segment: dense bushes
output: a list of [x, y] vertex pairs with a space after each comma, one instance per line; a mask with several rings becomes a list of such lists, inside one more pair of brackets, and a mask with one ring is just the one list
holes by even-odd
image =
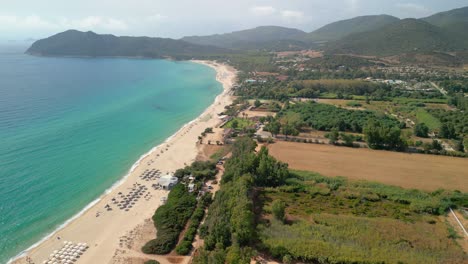
[[182, 255], [187, 255], [192, 248], [192, 243], [195, 238], [198, 228], [205, 214], [205, 210], [207, 206], [211, 203], [211, 193], [206, 193], [198, 203], [197, 207], [193, 213], [189, 221], [189, 226], [184, 235], [182, 240], [176, 248], [177, 254]]
[[193, 211], [196, 204], [196, 200], [195, 196], [187, 191], [185, 186], [181, 184], [177, 184], [171, 191], [168, 196], [166, 204], [159, 207], [153, 216], [153, 220], [157, 231], [157, 238], [148, 242], [143, 246], [142, 251], [147, 254], [165, 254], [170, 252], [175, 246], [178, 240], [179, 235]]
[[155, 260], [149, 260], [143, 263], [146, 264], [159, 264], [161, 263]]
[[257, 155], [253, 152], [256, 146], [255, 142], [248, 138], [240, 137], [233, 145], [233, 155], [225, 164], [225, 171], [222, 183], [222, 188], [217, 192], [214, 200], [209, 209], [207, 217], [200, 231], [200, 235], [204, 238], [205, 246], [195, 258], [193, 263], [248, 263], [252, 252], [248, 247], [255, 238], [255, 228], [252, 195], [254, 186], [277, 186], [283, 184], [289, 176], [287, 165], [277, 161], [272, 157], [268, 155], [268, 149], [262, 148]]
[[211, 178], [215, 176], [217, 172], [215, 163], [210, 161], [194, 161], [190, 166], [186, 166], [186, 167], [182, 169], [178, 169], [175, 173], [175, 177], [179, 178], [180, 179], [185, 176], [189, 175], [193, 175], [196, 179], [197, 180], [206, 180]]
[[406, 146], [406, 142], [402, 139], [401, 132], [400, 128], [393, 126], [388, 125], [379, 121], [374, 120], [370, 120], [365, 127], [363, 131], [365, 135], [366, 141], [369, 147], [374, 149], [396, 150], [401, 151], [405, 150]]
[[371, 111], [350, 110], [336, 107], [331, 105], [315, 103], [316, 102], [310, 102], [308, 103], [300, 103], [292, 105], [287, 109], [284, 110], [279, 113], [278, 118], [286, 117], [290, 113], [297, 113], [301, 116], [301, 121], [306, 125], [318, 130], [329, 131], [335, 128], [341, 131], [346, 131], [362, 133], [364, 127], [370, 119], [378, 119], [383, 123], [390, 126], [399, 126], [400, 124], [397, 120], [384, 115], [380, 115]]
[[442, 125], [439, 132], [439, 136], [443, 138], [455, 139], [456, 138], [461, 139], [468, 134], [468, 112], [464, 111], [448, 111], [440, 109], [432, 109], [428, 111], [430, 114], [439, 119]]

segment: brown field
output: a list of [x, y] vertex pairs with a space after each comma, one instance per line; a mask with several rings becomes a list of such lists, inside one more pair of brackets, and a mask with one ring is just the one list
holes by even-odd
[[269, 146], [270, 153], [279, 160], [289, 163], [290, 168], [300, 170], [314, 171], [326, 176], [344, 176], [353, 179], [369, 180], [402, 187], [429, 190], [435, 190], [441, 188], [468, 192], [468, 159], [431, 155], [402, 153], [364, 149], [358, 149], [325, 145], [284, 142], [278, 142]]

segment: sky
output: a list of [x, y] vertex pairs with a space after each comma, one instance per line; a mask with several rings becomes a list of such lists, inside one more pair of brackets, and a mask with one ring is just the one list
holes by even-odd
[[468, 0], [327, 0], [237, 0], [231, 1], [221, 0], [37, 0], [0, 0], [0, 40], [10, 40], [23, 41], [27, 39], [40, 39], [70, 29], [75, 29], [85, 31], [91, 30], [97, 33], [107, 33], [117, 35], [163, 37], [179, 38], [183, 36], [224, 33], [266, 25], [273, 25], [297, 28], [305, 31], [310, 32], [328, 23], [357, 16], [366, 15], [387, 14], [402, 18], [412, 17], [417, 18], [428, 16], [435, 13], [461, 7], [468, 6]]

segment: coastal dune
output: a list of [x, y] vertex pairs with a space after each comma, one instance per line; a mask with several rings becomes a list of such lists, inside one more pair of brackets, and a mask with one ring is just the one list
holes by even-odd
[[[21, 256], [9, 262], [14, 264], [33, 263], [42, 263], [47, 260], [64, 246], [66, 240], [75, 243], [86, 243], [88, 247], [74, 263], [126, 263], [122, 259], [123, 255], [132, 255], [143, 260], [146, 256], [136, 250], [137, 246], [129, 246], [130, 242], [136, 239], [137, 232], [141, 241], [141, 233], [150, 238], [155, 238], [154, 229], [150, 220], [155, 211], [161, 204], [161, 198], [167, 196], [169, 192], [162, 190], [155, 190], [152, 186], [156, 181], [146, 181], [140, 177], [146, 171], [158, 170], [162, 175], [172, 173], [194, 161], [198, 153], [197, 143], [198, 137], [207, 127], [217, 127], [221, 122], [217, 115], [224, 111], [225, 106], [232, 102], [231, 90], [236, 78], [236, 70], [229, 66], [209, 61], [192, 61], [209, 66], [215, 69], [217, 73], [217, 80], [223, 84], [223, 91], [207, 109], [196, 119], [187, 124], [163, 143], [153, 149], [136, 163], [127, 175], [115, 187], [104, 194], [92, 205], [75, 218], [31, 248], [25, 251]], [[121, 210], [114, 202], [141, 189], [141, 196], [129, 210]]]

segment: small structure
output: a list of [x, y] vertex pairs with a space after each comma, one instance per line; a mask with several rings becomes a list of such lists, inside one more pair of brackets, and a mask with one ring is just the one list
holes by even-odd
[[173, 187], [178, 183], [178, 178], [173, 176], [174, 175], [163, 175], [165, 176], [161, 176], [158, 182], [158, 183], [162, 188], [166, 190], [170, 190]]
[[188, 186], [188, 190], [191, 194], [193, 192], [195, 188], [195, 184], [194, 183], [190, 183]]

